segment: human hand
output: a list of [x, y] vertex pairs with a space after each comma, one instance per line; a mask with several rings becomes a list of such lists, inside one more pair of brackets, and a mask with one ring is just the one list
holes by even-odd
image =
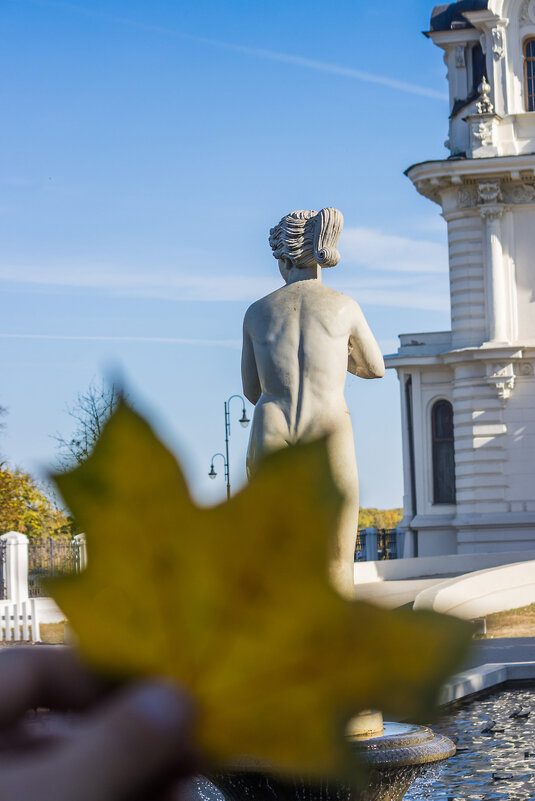
[[[7, 801], [178, 801], [184, 797], [185, 780], [195, 772], [197, 763], [193, 746], [193, 704], [177, 686], [155, 680], [140, 682], [113, 692], [106, 692], [69, 649], [57, 647], [8, 647], [0, 651], [0, 800]], [[29, 714], [28, 710], [45, 708], [51, 711]]]

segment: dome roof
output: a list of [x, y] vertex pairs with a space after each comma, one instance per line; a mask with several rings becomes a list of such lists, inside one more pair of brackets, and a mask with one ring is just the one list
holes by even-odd
[[488, 8], [489, 0], [457, 0], [457, 2], [437, 6], [433, 9], [431, 17], [431, 31], [444, 31], [462, 28], [471, 28], [472, 26], [463, 15], [464, 12], [484, 10]]

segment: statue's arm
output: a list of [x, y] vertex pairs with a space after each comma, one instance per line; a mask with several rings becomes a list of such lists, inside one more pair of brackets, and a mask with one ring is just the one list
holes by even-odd
[[261, 395], [261, 389], [254, 352], [253, 344], [251, 338], [247, 325], [247, 317], [244, 322], [243, 331], [243, 341], [241, 366], [243, 391], [245, 396], [252, 404], [256, 404]]
[[384, 377], [385, 372], [384, 360], [378, 344], [359, 306], [355, 303], [352, 323], [348, 346], [348, 371], [357, 376], [368, 379]]

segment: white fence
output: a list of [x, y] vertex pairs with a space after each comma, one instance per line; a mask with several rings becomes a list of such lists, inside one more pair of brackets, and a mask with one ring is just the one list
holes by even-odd
[[40, 626], [36, 601], [35, 599], [30, 599], [20, 602], [0, 602], [0, 616], [1, 638], [2, 642], [23, 641], [40, 641]]
[[[40, 638], [40, 608], [47, 599], [29, 598], [28, 575], [28, 537], [18, 532], [9, 532], [0, 536], [0, 566], [1, 570], [0, 581], [3, 592], [3, 600], [0, 600], [0, 632], [2, 641], [29, 641], [38, 642]], [[81, 534], [74, 538], [80, 550], [80, 568], [86, 567], [87, 559], [85, 541], [85, 536]]]

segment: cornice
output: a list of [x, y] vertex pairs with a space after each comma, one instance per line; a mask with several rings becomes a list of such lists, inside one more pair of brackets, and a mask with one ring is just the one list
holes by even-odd
[[[441, 205], [443, 192], [456, 187], [460, 190], [474, 188], [482, 181], [501, 181], [504, 188], [510, 188], [512, 196], [510, 202], [517, 203], [535, 201], [535, 190], [530, 198], [528, 191], [521, 191], [527, 186], [529, 187], [535, 178], [535, 153], [521, 155], [471, 159], [448, 159], [422, 162], [413, 165], [404, 172], [411, 181], [419, 193]], [[477, 205], [477, 192], [474, 200], [460, 198], [459, 209], [472, 205]]]
[[522, 360], [524, 348], [516, 344], [512, 345], [507, 344], [499, 345], [491, 343], [479, 347], [472, 347], [454, 350], [441, 354], [440, 358], [443, 363], [450, 365], [464, 363], [468, 363], [474, 361], [515, 360]]
[[470, 41], [478, 41], [481, 34], [477, 29], [471, 28], [463, 28], [444, 31], [423, 31], [424, 36], [432, 40], [434, 44], [446, 50], [451, 46], [458, 44], [463, 44]]
[[503, 18], [489, 9], [480, 9], [482, 10], [467, 11], [463, 12], [463, 17], [469, 21], [475, 28], [487, 27], [489, 28], [494, 26], [497, 24], [508, 25], [509, 21], [508, 19]]
[[429, 366], [433, 365], [438, 366], [442, 364], [441, 359], [441, 355], [433, 355], [401, 354], [389, 354], [384, 357], [385, 366], [389, 369], [416, 366]]
[[[505, 402], [513, 393], [518, 379], [533, 379], [535, 375], [535, 347], [518, 344], [489, 342], [477, 347], [470, 347], [447, 351], [434, 355], [399, 354], [385, 357], [385, 363], [388, 368], [419, 368], [429, 366], [444, 366], [452, 370], [457, 367], [478, 362], [482, 363], [484, 374], [481, 379], [493, 388], [499, 398]], [[463, 379], [461, 383], [471, 383], [473, 378]]]
[[494, 175], [498, 176], [526, 171], [531, 171], [531, 177], [535, 177], [535, 153], [506, 156], [497, 156], [486, 158], [469, 159], [461, 158], [454, 158], [438, 160], [432, 160], [416, 163], [405, 170], [404, 174], [412, 181], [453, 176], [465, 177], [472, 176], [477, 177]]

